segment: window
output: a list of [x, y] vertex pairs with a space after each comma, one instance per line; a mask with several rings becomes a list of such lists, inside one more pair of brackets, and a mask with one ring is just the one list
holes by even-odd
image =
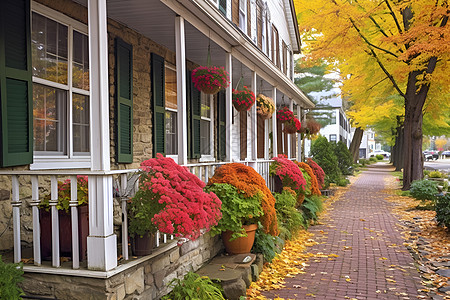
[[225, 0], [219, 0], [219, 11], [223, 13], [225, 15], [226, 15], [227, 1]]
[[283, 63], [282, 68], [283, 74], [284, 72], [287, 76], [287, 55], [288, 51], [287, 50], [287, 46], [285, 42], [283, 40], [282, 42], [282, 46], [283, 54], [282, 52], [283, 58]]
[[[35, 157], [47, 160], [50, 156], [70, 160], [89, 157], [90, 152], [89, 121], [89, 56], [87, 26], [58, 13], [51, 11], [45, 13], [52, 16], [52, 19], [40, 13], [39, 4], [37, 11], [32, 12], [32, 31], [31, 35], [33, 78], [34, 153]], [[80, 168], [88, 165], [79, 165]]]
[[178, 152], [177, 123], [177, 80], [176, 71], [175, 67], [170, 65], [167, 62], [165, 65], [165, 131], [166, 153], [168, 155], [176, 155]]
[[246, 32], [247, 28], [247, 17], [246, 19], [247, 11], [247, 1], [249, 0], [239, 0], [239, 28], [244, 32]]
[[276, 30], [275, 26], [272, 26], [272, 60], [278, 68], [279, 66], [280, 68], [280, 56], [279, 41], [279, 37], [277, 29]]
[[330, 124], [336, 124], [336, 113], [334, 110], [331, 114], [331, 119]]
[[212, 127], [212, 117], [211, 119], [212, 112], [211, 97], [205, 94], [201, 94], [201, 115], [200, 138], [200, 145], [201, 155], [211, 155], [211, 145], [212, 137], [211, 139]]
[[336, 134], [330, 134], [330, 142], [335, 142], [336, 144], [337, 138]]

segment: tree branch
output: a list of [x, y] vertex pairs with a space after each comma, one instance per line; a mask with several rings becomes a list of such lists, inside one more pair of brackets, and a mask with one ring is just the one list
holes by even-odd
[[385, 53], [393, 56], [396, 58], [398, 58], [398, 56], [394, 53], [390, 51], [377, 46], [373, 44], [362, 34], [360, 30], [356, 25], [352, 18], [350, 18], [350, 21], [355, 29], [356, 29], [361, 38], [370, 46], [381, 51], [385, 52]]
[[389, 78], [387, 77], [384, 78], [373, 85], [369, 88], [367, 89], [370, 90], [374, 88], [374, 87], [382, 82], [387, 79]]
[[403, 31], [393, 10], [392, 9], [391, 5], [389, 4], [388, 0], [383, 1], [385, 2], [387, 6], [390, 11], [390, 13], [393, 18], [399, 32], [400, 33], [404, 32]]

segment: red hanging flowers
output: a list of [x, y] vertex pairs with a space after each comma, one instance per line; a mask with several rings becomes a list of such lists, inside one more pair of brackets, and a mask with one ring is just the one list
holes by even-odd
[[283, 123], [290, 121], [294, 119], [294, 114], [288, 107], [284, 106], [278, 110], [277, 113], [277, 120], [278, 120]]
[[234, 106], [237, 111], [247, 111], [252, 107], [255, 102], [256, 98], [254, 93], [246, 86], [244, 86], [242, 91], [233, 89], [232, 94], [232, 102]]
[[229, 85], [229, 75], [227, 71], [223, 67], [207, 66], [200, 66], [192, 71], [191, 77], [195, 87], [200, 91], [206, 94], [215, 94], [221, 90], [227, 88]]

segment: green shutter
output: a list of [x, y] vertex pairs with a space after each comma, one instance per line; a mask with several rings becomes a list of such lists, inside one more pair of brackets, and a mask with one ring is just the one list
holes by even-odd
[[[190, 145], [191, 151], [191, 158], [200, 158], [201, 156], [200, 134], [201, 116], [201, 95], [200, 91], [196, 88], [190, 79], [190, 89], [189, 87], [190, 95], [189, 99], [190, 105], [190, 117], [191, 141]], [[191, 75], [189, 71], [189, 76]]]
[[33, 154], [32, 85], [31, 52], [30, 17], [30, 4], [29, 0], [2, 0], [0, 3], [0, 112], [1, 116], [0, 129], [0, 166], [3, 167], [29, 164], [33, 162]]
[[225, 95], [226, 97], [225, 91], [221, 91], [216, 95], [218, 95], [217, 102], [217, 119], [218, 125], [216, 126], [217, 130], [217, 155], [219, 160], [226, 160], [226, 106]]
[[116, 79], [116, 143], [117, 163], [133, 163], [133, 69], [132, 46], [126, 43], [117, 37], [115, 42], [116, 50], [116, 69], [115, 71]]
[[165, 71], [164, 58], [153, 53], [151, 55], [151, 86], [152, 100], [153, 122], [153, 132], [152, 136], [153, 146], [153, 153], [154, 157], [158, 153], [165, 155]]
[[219, 0], [219, 11], [221, 11], [225, 16], [226, 14], [226, 12], [227, 0]]

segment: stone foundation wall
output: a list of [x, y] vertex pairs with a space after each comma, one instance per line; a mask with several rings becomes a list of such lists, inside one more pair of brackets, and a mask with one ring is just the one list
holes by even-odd
[[173, 278], [182, 278], [188, 271], [196, 271], [209, 260], [223, 250], [222, 241], [217, 237], [211, 237], [208, 233], [195, 241], [191, 241], [171, 249], [155, 257], [149, 259], [118, 274], [106, 279], [92, 278], [76, 276], [44, 274], [40, 273], [25, 273], [25, 280], [21, 285], [28, 296], [36, 296], [63, 299], [77, 300], [94, 299], [120, 300], [141, 299], [159, 299], [170, 291], [169, 284]]

